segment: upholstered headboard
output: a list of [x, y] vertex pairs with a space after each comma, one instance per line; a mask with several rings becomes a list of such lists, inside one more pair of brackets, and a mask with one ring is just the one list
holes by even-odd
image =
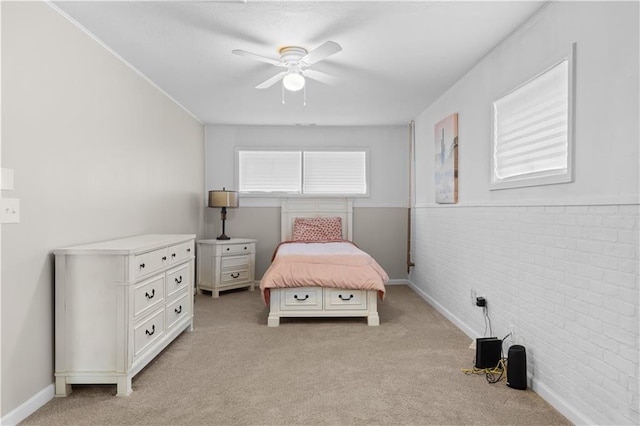
[[342, 221], [342, 238], [351, 241], [353, 236], [352, 233], [353, 217], [352, 200], [344, 198], [330, 199], [302, 198], [296, 199], [283, 199], [281, 206], [281, 241], [292, 240], [293, 226], [295, 218], [332, 217], [340, 217]]

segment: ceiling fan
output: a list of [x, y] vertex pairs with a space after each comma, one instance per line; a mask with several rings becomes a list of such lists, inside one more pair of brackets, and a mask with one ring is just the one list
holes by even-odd
[[319, 71], [310, 69], [310, 66], [335, 54], [342, 50], [341, 46], [337, 43], [332, 41], [327, 41], [315, 49], [310, 51], [304, 48], [297, 46], [286, 46], [279, 49], [280, 59], [274, 59], [242, 50], [233, 50], [232, 53], [240, 56], [245, 56], [253, 59], [271, 64], [275, 66], [285, 68], [284, 70], [256, 86], [257, 89], [265, 89], [270, 87], [281, 80], [284, 88], [290, 91], [297, 91], [305, 88], [305, 77], [327, 84], [333, 84], [335, 81], [335, 77]]

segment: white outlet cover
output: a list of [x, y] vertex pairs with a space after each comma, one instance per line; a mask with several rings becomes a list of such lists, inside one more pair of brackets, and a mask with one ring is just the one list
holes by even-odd
[[0, 224], [19, 223], [20, 221], [20, 199], [0, 198]]

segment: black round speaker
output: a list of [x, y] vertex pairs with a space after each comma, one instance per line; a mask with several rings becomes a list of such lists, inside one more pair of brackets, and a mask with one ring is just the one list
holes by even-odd
[[507, 370], [507, 385], [512, 388], [523, 390], [527, 389], [527, 376], [526, 351], [524, 346], [520, 345], [513, 345], [508, 349]]

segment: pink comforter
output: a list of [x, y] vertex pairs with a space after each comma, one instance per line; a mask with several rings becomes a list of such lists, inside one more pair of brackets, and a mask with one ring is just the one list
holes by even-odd
[[261, 280], [260, 285], [266, 304], [269, 304], [269, 293], [271, 288], [300, 287], [310, 287], [317, 286], [335, 288], [377, 290], [380, 298], [384, 299], [385, 289], [384, 285], [389, 279], [386, 273], [372, 257], [349, 241], [333, 242], [297, 242], [288, 241], [280, 244], [276, 249], [272, 263]]

